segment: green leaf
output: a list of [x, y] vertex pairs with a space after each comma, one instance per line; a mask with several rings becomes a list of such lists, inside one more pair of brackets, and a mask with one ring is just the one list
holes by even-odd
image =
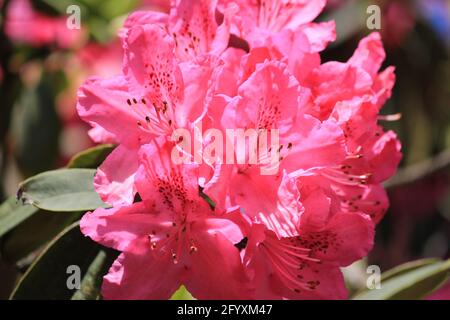
[[199, 190], [199, 196], [203, 198], [208, 204], [210, 206], [211, 210], [214, 210], [216, 206], [215, 202], [206, 194], [203, 192], [203, 188], [200, 187]]
[[381, 289], [366, 290], [357, 294], [353, 299], [358, 300], [414, 300], [423, 298], [430, 294], [446, 283], [449, 277], [450, 269], [450, 260], [445, 261], [440, 261], [432, 263], [422, 263], [422, 266], [411, 267], [411, 265], [404, 267], [397, 267], [398, 272], [392, 271], [385, 276], [381, 283]]
[[93, 210], [100, 207], [108, 207], [100, 198], [94, 189], [93, 182], [93, 178], [95, 174], [95, 170], [91, 169], [59, 169], [61, 170], [48, 171], [37, 175], [28, 179], [21, 184], [18, 193], [19, 197], [26, 203], [30, 203], [39, 208], [48, 211], [63, 212], [84, 211]]
[[108, 21], [112, 20], [114, 18], [122, 15], [127, 14], [135, 8], [139, 2], [136, 0], [109, 1], [106, 2], [102, 0], [81, 0], [80, 2], [85, 4], [91, 12], [95, 13], [99, 17], [101, 17]]
[[69, 162], [67, 166], [69, 168], [89, 168], [94, 169], [98, 167], [113, 150], [114, 150], [115, 146], [111, 144], [103, 144], [105, 145], [100, 145], [83, 151], [75, 155]]
[[196, 300], [183, 285], [172, 295], [173, 296], [169, 299], [172, 300]]
[[4, 236], [8, 232], [31, 216], [39, 210], [35, 207], [30, 205], [24, 205], [14, 197], [9, 197], [0, 207], [0, 237]]
[[57, 93], [55, 86], [56, 81], [54, 74], [43, 74], [39, 83], [35, 86], [24, 89], [18, 102], [15, 106], [12, 118], [11, 134], [16, 142], [13, 150], [19, 167], [22, 173], [26, 176], [30, 176], [54, 167], [57, 160], [59, 148], [59, 135], [61, 124], [55, 106], [55, 97]]
[[399, 276], [403, 274], [414, 270], [424, 266], [436, 263], [441, 262], [441, 260], [437, 258], [425, 258], [427, 259], [422, 259], [408, 262], [397, 266], [385, 272], [381, 275], [381, 280], [384, 281], [394, 277]]
[[29, 265], [36, 256], [35, 251], [45, 245], [61, 232], [65, 228], [74, 222], [80, 219], [82, 213], [65, 213], [63, 214], [43, 211], [36, 208], [37, 212], [10, 231], [2, 238], [0, 249], [2, 260], [15, 264], [19, 267], [24, 267]]
[[68, 266], [78, 266], [81, 272], [80, 276], [83, 278], [92, 263], [97, 256], [100, 250], [100, 246], [81, 234], [78, 223], [74, 223], [58, 235], [43, 251], [30, 267], [21, 279], [11, 295], [10, 299], [18, 300], [25, 299], [70, 299], [76, 290], [68, 287], [67, 282], [72, 273], [68, 272]]
[[100, 298], [100, 291], [103, 277], [108, 271], [113, 262], [117, 257], [119, 253], [110, 249], [104, 249], [99, 252], [97, 256], [91, 264], [88, 269], [81, 283], [80, 289], [75, 292], [71, 299], [74, 300], [96, 300]]

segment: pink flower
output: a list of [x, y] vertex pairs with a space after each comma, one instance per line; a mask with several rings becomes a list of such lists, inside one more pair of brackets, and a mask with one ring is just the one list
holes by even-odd
[[248, 243], [244, 260], [248, 271], [252, 276], [252, 283], [255, 289], [255, 299], [345, 299], [347, 294], [342, 275], [338, 267], [346, 265], [366, 255], [372, 246], [373, 230], [370, 220], [363, 215], [349, 214], [336, 214], [323, 228], [307, 231], [302, 231], [300, 236], [278, 238], [274, 232], [259, 224], [253, 224]]
[[81, 221], [81, 229], [83, 233], [98, 242], [123, 252], [111, 268], [103, 283], [102, 294], [107, 299], [168, 299], [183, 283], [195, 297], [203, 299], [235, 299], [249, 297], [246, 288], [246, 278], [238, 250], [234, 245], [244, 238], [238, 226], [231, 221], [212, 211], [206, 201], [198, 195], [198, 166], [174, 166], [170, 158], [171, 144], [159, 146], [157, 143], [143, 146], [140, 153], [140, 165], [136, 180], [137, 187], [143, 201], [126, 206], [109, 209], [98, 209], [94, 212], [86, 214]]
[[[283, 0], [279, 1], [275, 0], [264, 0], [260, 1], [252, 0], [237, 0], [235, 1], [239, 9], [234, 16], [233, 21], [233, 32], [240, 37], [249, 42], [252, 47], [266, 37], [284, 30], [296, 30], [305, 25], [313, 21], [320, 13], [326, 4], [326, 0], [292, 0], [294, 1]], [[220, 1], [225, 5], [228, 1]]]
[[184, 61], [195, 59], [197, 56], [209, 53], [219, 55], [227, 48], [229, 39], [230, 17], [236, 10], [234, 6], [227, 7], [224, 11], [223, 22], [219, 25], [216, 21], [216, 8], [217, 0], [201, 0], [193, 2], [188, 0], [176, 0], [168, 15], [163, 13], [150, 11], [139, 11], [130, 15], [124, 25], [121, 35], [123, 37], [127, 36], [128, 29], [140, 25], [159, 25], [168, 30], [168, 36], [172, 37], [175, 47], [175, 54], [179, 60]]
[[[120, 33], [124, 51], [123, 74], [109, 79], [91, 78], [79, 90], [78, 113], [104, 139], [113, 138], [119, 145], [100, 167], [94, 181], [96, 189], [104, 201], [113, 205], [113, 209], [99, 209], [84, 216], [81, 224], [82, 232], [96, 241], [123, 252], [104, 280], [103, 291], [105, 298], [167, 298], [183, 283], [196, 298], [320, 299], [341, 299], [347, 296], [340, 268], [365, 256], [372, 247], [375, 227], [387, 210], [388, 200], [381, 183], [394, 174], [401, 157], [400, 145], [394, 132], [384, 132], [378, 121], [390, 117], [379, 116], [380, 108], [390, 96], [395, 80], [393, 67], [379, 72], [385, 56], [379, 35], [375, 33], [362, 40], [351, 59], [345, 63], [333, 62], [321, 63], [320, 53], [336, 36], [334, 22], [317, 23], [311, 22], [323, 9], [326, 1], [220, 1], [217, 11], [217, 1], [195, 1], [176, 0], [169, 14], [157, 12], [138, 12], [130, 15]], [[216, 143], [234, 142], [236, 138], [228, 135], [228, 130], [239, 129], [254, 132], [257, 145], [267, 147], [262, 151], [251, 144], [231, 152], [231, 162], [217, 155], [203, 163], [174, 164], [170, 150], [179, 152], [185, 140], [173, 135], [179, 128], [195, 136], [189, 141], [204, 148], [188, 155], [189, 160], [200, 158]], [[254, 154], [257, 160], [254, 164], [249, 160]]]
[[[173, 52], [176, 45], [160, 26], [138, 25], [129, 30], [124, 43], [125, 54], [123, 74], [110, 79], [91, 78], [79, 90], [77, 109], [81, 118], [95, 126], [103, 128], [121, 144], [107, 159], [99, 169], [95, 181], [97, 190], [104, 200], [110, 203], [131, 203], [134, 192], [132, 181], [137, 168], [137, 151], [139, 146], [158, 136], [170, 136], [175, 128], [187, 126], [201, 116], [204, 107], [202, 101], [206, 96], [208, 90], [207, 86], [197, 86], [208, 78], [212, 71], [209, 61], [196, 63], [196, 73], [188, 72], [193, 68], [188, 61], [184, 66], [178, 66]], [[190, 97], [192, 92], [197, 99], [185, 99], [185, 95]], [[184, 77], [180, 67], [187, 71]], [[151, 43], [160, 43], [157, 47]], [[121, 162], [127, 158], [126, 164]]]
[[[202, 115], [212, 88], [211, 79], [214, 73], [220, 73], [221, 63], [215, 55], [226, 49], [229, 36], [225, 22], [218, 26], [214, 17], [215, 4], [209, 1], [197, 2], [193, 5], [185, 1], [177, 1], [177, 6], [172, 9], [170, 16], [157, 12], [136, 12], [128, 18], [121, 33], [124, 50], [123, 74], [110, 79], [91, 78], [80, 88], [77, 107], [80, 117], [95, 128], [94, 135], [122, 144], [110, 155], [99, 169], [95, 179], [96, 189], [104, 201], [113, 204], [131, 204], [135, 190], [132, 184], [134, 174], [137, 169], [137, 151], [139, 146], [158, 136], [170, 136], [175, 128], [188, 127]], [[225, 72], [223, 76], [213, 76], [224, 83], [229, 76]]]
[[285, 175], [279, 193], [282, 202], [277, 213], [255, 220], [247, 226], [248, 243], [245, 250], [244, 261], [255, 291], [255, 298], [260, 299], [277, 299], [281, 298], [296, 299], [342, 299], [346, 297], [346, 290], [338, 267], [345, 266], [366, 255], [373, 245], [374, 226], [369, 217], [361, 213], [353, 213], [335, 212], [331, 205], [331, 199], [318, 189], [308, 195], [300, 195], [293, 181]]
[[70, 30], [66, 24], [66, 17], [53, 17], [42, 14], [34, 10], [29, 0], [12, 0], [7, 9], [5, 29], [6, 33], [12, 40], [29, 44], [38, 47], [40, 46], [54, 44], [63, 49], [73, 47], [80, 43], [84, 36], [84, 31], [76, 29]]
[[[344, 136], [342, 130], [332, 120], [322, 123], [310, 116], [302, 114], [302, 110], [308, 103], [310, 96], [309, 91], [301, 87], [292, 75], [286, 70], [286, 66], [278, 62], [264, 62], [257, 66], [255, 72], [238, 88], [239, 95], [225, 107], [221, 126], [228, 128], [266, 129], [270, 131], [274, 129], [280, 130], [280, 145], [278, 150], [272, 150], [271, 154], [275, 153], [279, 164], [278, 174], [272, 175], [261, 175], [259, 167], [247, 164], [236, 166], [229, 180], [230, 186], [228, 193], [231, 203], [241, 206], [247, 214], [253, 216], [260, 213], [267, 214], [272, 213], [278, 200], [277, 195], [278, 187], [281, 181], [281, 174], [285, 169], [289, 173], [302, 169], [320, 168], [334, 165], [345, 159]], [[265, 185], [264, 196], [261, 199], [261, 185]]]
[[[387, 197], [380, 183], [393, 175], [401, 159], [400, 145], [394, 132], [384, 133], [382, 128], [378, 124], [378, 114], [381, 107], [390, 96], [395, 79], [392, 68], [387, 68], [384, 72], [378, 73], [385, 56], [379, 34], [374, 33], [361, 41], [358, 48], [350, 60], [346, 63], [330, 62], [323, 64], [312, 71], [301, 84], [311, 89], [313, 103], [308, 105], [307, 112], [323, 120], [332, 119], [340, 126], [344, 134], [347, 153], [345, 159], [336, 162], [334, 167], [324, 168], [307, 173], [297, 172], [308, 185], [312, 179], [314, 184], [319, 184], [339, 198], [337, 202], [340, 210], [349, 211], [360, 211], [362, 207], [377, 223], [381, 219], [388, 206]], [[319, 181], [315, 176], [320, 175]]]

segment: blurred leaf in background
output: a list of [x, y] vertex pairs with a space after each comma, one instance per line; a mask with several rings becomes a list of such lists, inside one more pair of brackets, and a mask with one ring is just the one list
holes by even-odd
[[15, 140], [14, 151], [18, 166], [25, 175], [28, 176], [53, 168], [55, 166], [58, 154], [58, 143], [60, 128], [61, 128], [58, 116], [56, 112], [54, 100], [55, 94], [52, 84], [53, 80], [50, 75], [43, 74], [38, 83], [34, 86], [23, 90], [18, 104], [15, 108], [12, 121], [14, 142]]

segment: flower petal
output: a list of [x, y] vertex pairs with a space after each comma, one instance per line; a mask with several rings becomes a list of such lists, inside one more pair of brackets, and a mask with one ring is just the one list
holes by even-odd
[[92, 78], [85, 82], [80, 88], [78, 92], [77, 110], [80, 117], [85, 121], [99, 126], [103, 128], [108, 132], [116, 137], [119, 142], [130, 146], [138, 144], [139, 134], [137, 123], [139, 118], [126, 102], [130, 98], [128, 84], [122, 76], [118, 76], [113, 78], [105, 80], [97, 78]]
[[141, 255], [130, 253], [122, 253], [113, 264], [104, 278], [102, 286], [102, 295], [105, 300], [144, 300], [153, 299], [168, 300], [181, 284], [180, 279], [180, 275], [182, 272], [182, 266], [174, 266], [169, 255], [163, 260], [156, 259], [151, 255]]
[[[230, 240], [228, 237], [230, 231], [236, 236], [235, 241], [241, 237], [238, 227], [228, 220], [220, 219], [208, 219], [197, 223], [193, 226], [192, 233], [194, 242], [198, 250], [191, 255], [192, 268], [190, 270], [189, 276], [186, 280], [186, 287], [197, 299], [249, 299], [249, 294], [246, 276], [242, 264], [239, 251]], [[224, 233], [226, 229], [227, 237]]]
[[382, 64], [384, 60], [386, 55], [381, 40], [381, 36], [378, 32], [374, 32], [365, 38], [361, 40], [356, 51], [350, 59], [349, 62], [352, 65], [364, 69], [367, 73], [373, 77], [376, 75]]
[[[307, 231], [301, 232], [299, 239], [299, 244], [303, 247], [311, 250], [310, 255], [315, 258], [332, 263], [338, 263], [339, 266], [346, 266], [359, 259], [365, 256], [373, 246], [374, 230], [374, 224], [368, 216], [360, 213], [353, 212], [351, 213], [338, 213], [333, 216], [325, 228], [317, 232]], [[300, 231], [302, 231], [302, 224], [300, 224]]]
[[138, 93], [145, 92], [148, 99], [151, 104], [156, 104], [159, 108], [165, 102], [172, 106], [183, 100], [183, 84], [181, 72], [175, 59], [174, 52], [175, 45], [173, 41], [162, 27], [157, 25], [137, 25], [129, 29], [124, 45], [125, 52], [124, 65], [124, 73], [130, 84], [131, 89]]
[[135, 254], [147, 252], [149, 248], [148, 236], [155, 227], [165, 222], [165, 220], [159, 216], [152, 216], [141, 202], [127, 206], [108, 209], [99, 208], [93, 212], [86, 213], [82, 218], [80, 224], [80, 228], [83, 234], [90, 237], [93, 240], [105, 246], [113, 248], [117, 250], [128, 252], [134, 252]]
[[[227, 48], [229, 39], [229, 29], [223, 24], [220, 29], [216, 21], [215, 13], [217, 0], [199, 0], [195, 1], [185, 0], [177, 0], [170, 13], [170, 31], [174, 38], [176, 45], [177, 56], [183, 61], [189, 60], [201, 55], [210, 52], [219, 55]], [[225, 21], [229, 18], [224, 18]]]
[[136, 191], [134, 185], [134, 177], [138, 167], [138, 159], [137, 150], [134, 148], [127, 148], [125, 145], [121, 144], [113, 150], [97, 170], [94, 180], [94, 185], [95, 189], [103, 201], [112, 205], [132, 204], [134, 196]]

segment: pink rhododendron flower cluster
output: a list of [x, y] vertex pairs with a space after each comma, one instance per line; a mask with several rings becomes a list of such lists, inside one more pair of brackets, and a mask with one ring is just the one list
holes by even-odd
[[[321, 62], [320, 53], [335, 36], [334, 22], [312, 23], [326, 5], [326, 0], [266, 0], [200, 1], [174, 0], [170, 13], [136, 12], [129, 16], [120, 33], [124, 54], [122, 74], [108, 79], [92, 77], [79, 89], [77, 108], [80, 116], [95, 128], [91, 133], [97, 141], [114, 141], [118, 146], [99, 168], [94, 180], [96, 191], [113, 208], [86, 213], [81, 222], [81, 232], [98, 242], [122, 252], [104, 279], [102, 292], [105, 299], [167, 299], [183, 284], [198, 299], [344, 299], [347, 295], [340, 269], [365, 256], [372, 247], [375, 227], [387, 210], [388, 200], [381, 183], [394, 174], [401, 158], [399, 141], [393, 132], [384, 132], [378, 122], [380, 109], [390, 96], [395, 80], [393, 67], [379, 72], [385, 55], [379, 34], [374, 33], [363, 39], [351, 58], [345, 62]], [[198, 144], [206, 149], [227, 135], [226, 129], [238, 129], [279, 132], [279, 147], [268, 152], [279, 160], [277, 174], [263, 175], [260, 170], [261, 165], [245, 162], [230, 163], [218, 157], [214, 162], [200, 162], [192, 160], [199, 154], [188, 155], [192, 161], [181, 163], [173, 161], [173, 151], [185, 151], [186, 143]], [[192, 133], [192, 142], [174, 134], [179, 128]], [[224, 133], [221, 137], [208, 135], [209, 128]], [[234, 150], [248, 157], [253, 151], [244, 146], [244, 150]]]

